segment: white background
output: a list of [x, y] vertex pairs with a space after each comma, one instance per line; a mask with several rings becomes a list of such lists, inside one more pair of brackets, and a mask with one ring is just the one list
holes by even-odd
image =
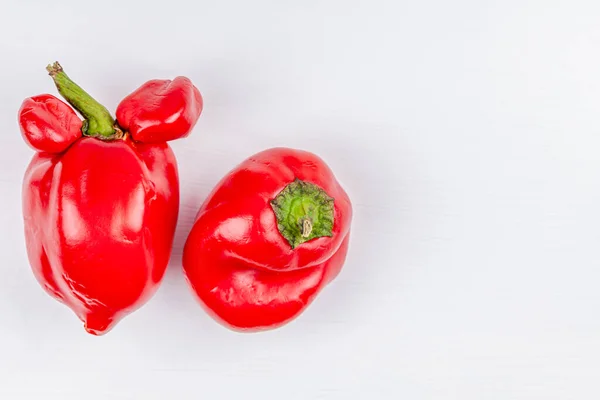
[[[0, 13], [0, 398], [5, 399], [436, 399], [597, 399], [600, 395], [600, 74], [600, 4], [596, 1], [308, 1], [25, 1], [4, 1]], [[206, 102], [203, 114], [191, 137], [172, 143], [181, 171], [182, 205], [172, 261], [160, 290], [142, 309], [127, 317], [105, 337], [88, 336], [72, 312], [45, 294], [34, 279], [27, 262], [22, 229], [20, 187], [23, 173], [33, 153], [21, 139], [15, 116], [23, 98], [43, 92], [57, 93], [43, 67], [59, 59], [69, 74], [113, 111], [120, 99], [148, 79], [188, 75], [200, 89]], [[296, 321], [278, 330], [259, 334], [234, 334], [205, 315], [187, 288], [180, 269], [182, 247], [196, 211], [211, 188], [230, 168], [251, 154], [274, 145], [307, 149], [324, 157], [349, 193], [355, 208], [351, 249], [342, 273]]]

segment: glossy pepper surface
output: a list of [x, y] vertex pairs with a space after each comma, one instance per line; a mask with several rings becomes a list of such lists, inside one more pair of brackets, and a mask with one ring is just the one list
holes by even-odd
[[312, 302], [320, 291], [339, 274], [345, 259], [348, 248], [352, 208], [350, 200], [330, 169], [321, 158], [308, 152], [285, 148], [273, 148], [257, 154], [244, 161], [222, 179], [201, 207], [184, 248], [183, 265], [186, 277], [201, 303], [215, 319], [232, 329], [250, 331], [276, 328], [294, 319]]
[[[117, 115], [123, 115], [123, 121], [115, 121], [108, 111], [68, 78], [60, 66], [56, 63], [48, 69], [63, 97], [85, 117], [83, 123], [70, 106], [50, 94], [25, 99], [19, 112], [19, 123], [26, 142], [37, 151], [26, 172], [22, 191], [25, 234], [29, 260], [36, 278], [48, 293], [71, 308], [83, 322], [87, 332], [98, 335], [107, 332], [123, 317], [145, 303], [157, 289], [169, 260], [179, 206], [178, 172], [175, 157], [166, 141], [187, 135], [194, 125], [202, 110], [202, 100], [198, 91], [187, 78], [176, 78], [176, 90], [171, 81], [160, 81], [162, 90], [146, 92], [144, 96], [128, 97], [118, 106]], [[150, 143], [145, 143], [146, 136], [133, 137], [127, 130], [130, 126], [142, 126], [145, 122], [153, 128]]]

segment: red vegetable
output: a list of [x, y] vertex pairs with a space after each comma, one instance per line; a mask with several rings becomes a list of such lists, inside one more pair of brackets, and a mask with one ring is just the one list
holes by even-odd
[[347, 254], [352, 210], [349, 198], [323, 160], [311, 153], [283, 148], [276, 148], [261, 152], [244, 161], [222, 179], [201, 207], [184, 249], [183, 265], [186, 276], [201, 303], [214, 318], [229, 327], [238, 330], [263, 330], [277, 327], [295, 318], [312, 302], [321, 289], [337, 276], [341, 269]]
[[[23, 184], [23, 208], [28, 256], [35, 276], [47, 292], [70, 307], [85, 324], [85, 329], [91, 334], [102, 334], [108, 331], [123, 317], [145, 303], [158, 287], [169, 260], [178, 212], [179, 192], [176, 160], [166, 141], [187, 135], [200, 115], [202, 102], [199, 92], [186, 78], [177, 78], [175, 86], [164, 80], [162, 85], [172, 89], [161, 92], [145, 92], [145, 96], [130, 96], [121, 103], [117, 111], [125, 119], [116, 123], [108, 111], [68, 78], [57, 63], [48, 69], [60, 92], [85, 118], [83, 124], [68, 105], [48, 94], [25, 100], [19, 114], [21, 130], [27, 142], [38, 151], [28, 167]], [[144, 126], [144, 117], [152, 123], [151, 143], [145, 143], [146, 135], [132, 138], [121, 127]]]

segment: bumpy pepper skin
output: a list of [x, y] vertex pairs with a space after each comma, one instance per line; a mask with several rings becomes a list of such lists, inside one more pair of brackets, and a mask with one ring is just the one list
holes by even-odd
[[58, 153], [63, 151], [75, 141], [82, 136], [82, 123], [78, 116], [70, 106], [54, 96], [47, 94], [29, 97], [23, 102], [18, 115], [20, 128], [24, 139], [33, 149], [41, 152]]
[[[26, 171], [22, 189], [22, 200], [27, 253], [35, 277], [46, 292], [72, 309], [89, 333], [99, 335], [106, 333], [121, 319], [147, 302], [159, 285], [169, 261], [179, 208], [179, 186], [176, 158], [166, 141], [147, 143], [134, 139], [118, 126], [108, 111], [66, 76], [59, 63], [47, 68], [64, 98], [86, 118], [82, 124], [71, 108], [56, 98], [40, 96], [25, 100], [19, 114], [19, 120], [24, 137], [38, 150]], [[145, 104], [139, 104], [141, 113]]]
[[187, 77], [178, 77], [173, 80], [151, 80], [143, 85], [124, 99], [119, 105], [116, 112], [117, 119], [121, 127], [128, 131], [135, 140], [147, 143], [163, 142], [187, 136], [194, 126], [203, 108], [203, 100], [199, 91]]
[[[274, 148], [259, 153], [244, 161], [222, 179], [201, 207], [184, 248], [183, 265], [186, 278], [203, 306], [216, 320], [234, 330], [255, 331], [276, 328], [294, 319], [310, 304], [321, 290], [338, 275], [345, 260], [348, 247], [352, 208], [349, 198], [323, 160], [311, 153], [285, 148]], [[301, 182], [304, 187], [317, 187], [323, 190], [323, 204], [328, 203], [326, 194], [333, 199], [333, 225], [327, 235], [307, 240], [294, 246], [280, 231], [280, 222], [274, 211], [274, 203], [280, 194], [288, 187], [302, 191], [294, 182]], [[297, 219], [285, 217], [283, 223], [291, 221], [290, 230], [298, 223], [298, 229], [302, 229], [302, 218]], [[310, 200], [303, 203], [299, 199], [300, 208], [310, 209]]]

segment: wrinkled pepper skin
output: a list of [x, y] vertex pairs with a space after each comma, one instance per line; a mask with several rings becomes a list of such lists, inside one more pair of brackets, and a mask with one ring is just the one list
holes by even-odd
[[54, 96], [48, 94], [28, 98], [23, 103], [19, 112], [19, 120], [22, 136], [28, 145], [33, 149], [37, 151], [52, 153], [59, 153], [64, 151], [74, 142], [81, 137], [82, 122], [74, 111], [70, 106]]
[[[276, 328], [296, 318], [315, 298], [320, 291], [338, 275], [345, 260], [348, 249], [352, 207], [348, 196], [324, 161], [317, 156], [308, 152], [285, 148], [273, 148], [257, 154], [244, 161], [222, 179], [201, 207], [184, 248], [183, 266], [186, 277], [201, 304], [217, 321], [234, 330], [245, 331], [257, 331]], [[286, 229], [302, 229], [303, 210], [333, 201], [331, 213], [333, 227], [320, 237], [301, 239], [303, 243], [295, 243], [281, 234], [280, 225], [292, 222]], [[302, 187], [309, 187], [307, 191], [323, 189], [316, 204], [307, 199], [292, 218], [289, 213], [280, 221], [274, 210], [276, 199], [289, 186], [301, 191]], [[303, 199], [290, 198], [290, 204], [300, 204]], [[294, 182], [301, 182], [298, 187]]]
[[[146, 114], [150, 119], [154, 115], [153, 124], [157, 130], [151, 143], [134, 140], [127, 132], [108, 138], [89, 137], [82, 133], [81, 122], [70, 106], [55, 98], [40, 96], [25, 100], [19, 114], [21, 130], [28, 143], [39, 151], [33, 158], [25, 174], [22, 193], [25, 234], [28, 256], [34, 275], [42, 287], [52, 296], [72, 309], [83, 322], [86, 330], [93, 335], [101, 335], [113, 328], [118, 321], [148, 301], [158, 287], [169, 261], [179, 207], [179, 186], [176, 158], [166, 141], [187, 135], [189, 131], [169, 129], [181, 118], [194, 122], [184, 124], [190, 131], [200, 114], [201, 102], [181, 103], [181, 94], [177, 93], [173, 102], [179, 107], [176, 116], [161, 122], [166, 113]], [[164, 97], [158, 100], [150, 93], [143, 104], [124, 101], [119, 106], [120, 110], [168, 102]], [[188, 80], [185, 91], [198, 92]], [[73, 140], [73, 132], [79, 132]]]
[[163, 142], [187, 136], [199, 118], [203, 105], [203, 101], [199, 91], [194, 87], [189, 79], [185, 77], [178, 77], [173, 80], [151, 80], [126, 97], [117, 108], [116, 116], [121, 127], [129, 132], [134, 140], [149, 143]]

